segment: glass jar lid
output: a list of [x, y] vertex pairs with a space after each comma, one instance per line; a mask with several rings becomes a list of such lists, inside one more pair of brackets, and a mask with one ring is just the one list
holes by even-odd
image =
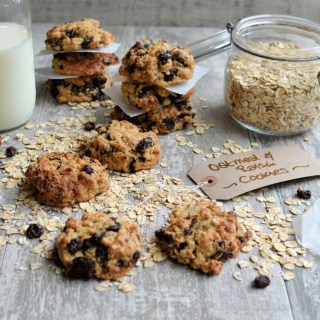
[[[189, 44], [187, 45], [191, 50], [196, 60], [199, 61], [220, 53], [230, 48], [232, 42], [235, 46], [248, 53], [268, 59], [286, 61], [310, 61], [320, 59], [320, 25], [316, 23], [298, 17], [282, 15], [261, 15], [253, 16], [239, 20], [234, 29], [232, 24], [228, 23], [227, 28], [216, 33], [211, 36]], [[274, 42], [274, 46], [270, 45]]]
[[231, 34], [233, 44], [237, 47], [244, 51], [264, 58], [276, 60], [289, 61], [307, 61], [320, 59], [320, 25], [316, 23], [298, 17], [281, 15], [259, 15], [242, 19], [237, 23]]

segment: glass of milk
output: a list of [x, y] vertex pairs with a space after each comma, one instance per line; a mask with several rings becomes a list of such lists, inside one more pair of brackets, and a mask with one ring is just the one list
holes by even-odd
[[0, 0], [0, 132], [14, 129], [26, 123], [31, 117], [34, 109], [36, 96], [35, 83], [34, 61], [33, 52], [31, 30], [31, 18], [28, 0]]

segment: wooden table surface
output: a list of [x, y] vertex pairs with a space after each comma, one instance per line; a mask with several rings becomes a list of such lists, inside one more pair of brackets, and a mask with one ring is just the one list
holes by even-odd
[[[210, 277], [168, 260], [162, 262], [149, 269], [138, 267], [130, 281], [135, 284], [135, 290], [126, 294], [113, 287], [104, 293], [92, 290], [97, 281], [72, 281], [54, 273], [51, 262], [44, 259], [38, 259], [44, 266], [38, 270], [28, 271], [17, 271], [18, 267], [36, 260], [30, 250], [33, 246], [31, 241], [26, 247], [8, 243], [0, 252], [0, 319], [33, 319], [37, 317], [44, 319], [210, 319], [258, 319], [311, 320], [320, 319], [320, 280], [320, 258], [308, 253], [307, 258], [314, 263], [311, 269], [296, 268], [294, 280], [285, 282], [281, 276], [281, 269], [278, 265], [274, 267], [270, 286], [263, 290], [252, 289], [251, 284], [258, 272], [252, 268], [239, 270], [237, 262], [242, 259], [248, 259], [248, 254], [241, 253], [239, 257], [224, 264], [223, 272], [218, 277]], [[241, 128], [227, 114], [223, 96], [223, 84], [224, 70], [227, 54], [223, 54], [200, 63], [210, 68], [210, 72], [197, 84], [197, 92], [193, 99], [197, 106], [198, 114], [215, 125], [202, 135], [195, 135], [188, 138], [206, 152], [210, 152], [210, 146], [216, 146], [222, 148], [227, 139], [234, 139], [240, 146], [250, 149], [250, 142], [258, 142], [260, 147], [283, 146], [296, 144], [308, 151], [314, 158], [320, 158], [320, 126], [302, 135], [291, 137], [275, 137], [259, 135]], [[122, 45], [118, 53], [121, 57], [138, 38], [164, 38], [171, 42], [186, 43], [210, 35], [215, 30], [210, 28], [150, 27], [113, 27], [109, 30], [114, 32]], [[192, 165], [202, 161], [203, 156], [192, 152], [192, 149], [178, 146], [174, 138], [184, 133], [179, 132], [160, 136], [163, 152], [163, 160], [170, 165], [167, 169], [159, 167], [161, 171], [184, 180], [186, 184], [193, 184], [186, 174]], [[312, 190], [314, 200], [319, 196], [320, 184], [318, 177], [272, 185], [266, 192], [258, 191], [248, 202], [258, 211], [266, 211], [264, 204], [256, 201], [255, 197], [269, 195], [275, 197], [278, 206], [288, 213], [288, 207], [282, 201], [287, 198], [292, 198], [298, 186]], [[74, 111], [65, 105], [57, 105], [45, 89], [45, 79], [37, 76], [37, 99], [35, 111], [30, 123], [37, 124], [53, 119], [60, 119], [64, 117], [75, 117], [79, 111]], [[43, 48], [46, 30], [52, 25], [46, 24], [37, 24], [32, 27], [35, 52]], [[20, 132], [32, 139], [36, 129], [27, 130], [23, 128], [2, 135], [10, 138], [0, 149], [3, 152], [7, 146], [18, 144], [14, 137]], [[14, 202], [19, 189], [6, 189], [2, 185], [1, 190], [0, 205]], [[150, 234], [165, 223], [161, 209], [157, 220], [142, 227], [143, 235]], [[206, 97], [208, 108], [202, 109], [198, 97]], [[232, 273], [241, 271], [242, 281], [237, 281], [232, 278]], [[36, 57], [36, 66], [42, 66], [47, 58]], [[101, 111], [97, 110], [98, 122], [103, 122]], [[226, 201], [225, 206], [231, 209], [235, 203]], [[311, 138], [309, 142], [304, 141], [305, 137]], [[1, 172], [0, 177], [6, 177], [5, 173]], [[0, 236], [5, 234], [0, 229]]]

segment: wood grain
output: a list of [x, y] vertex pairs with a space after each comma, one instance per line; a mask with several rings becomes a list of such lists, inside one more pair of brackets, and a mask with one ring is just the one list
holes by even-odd
[[252, 15], [263, 14], [289, 14], [309, 19], [319, 23], [320, 9], [320, 5], [318, 0], [309, 0], [305, 1], [293, 0], [284, 0], [280, 1], [276, 0], [263, 1], [245, 0], [196, 0], [163, 0], [159, 1], [153, 0], [137, 0], [133, 1], [127, 0], [71, 0], [67, 1], [59, 0], [44, 0], [40, 1], [36, 0], [30, 0], [34, 22], [62, 22], [85, 17], [93, 17], [98, 19], [107, 25], [123, 25], [146, 26], [152, 25], [159, 26], [191, 26], [222, 27], [229, 21], [235, 22], [239, 19]]
[[[241, 270], [243, 280], [239, 282], [232, 279], [232, 274], [239, 270], [236, 264], [241, 259], [247, 259], [247, 255], [243, 254], [225, 264], [222, 274], [216, 277], [209, 277], [169, 260], [160, 263], [151, 269], [137, 268], [134, 275], [130, 280], [137, 288], [131, 293], [125, 294], [113, 288], [103, 293], [95, 292], [93, 288], [97, 281], [74, 281], [55, 274], [51, 263], [28, 252], [32, 244], [27, 247], [9, 245], [0, 252], [0, 295], [2, 299], [0, 307], [0, 319], [31, 319], [37, 317], [48, 320], [59, 319], [147, 319], [203, 319], [264, 320], [316, 319], [320, 318], [319, 307], [320, 300], [319, 287], [320, 259], [309, 255], [315, 265], [310, 271], [299, 268], [295, 272], [297, 278], [286, 284], [280, 276], [280, 267], [274, 268], [270, 286], [264, 290], [255, 290], [250, 286], [257, 273], [253, 268]], [[227, 53], [210, 59], [201, 63], [211, 69], [208, 75], [199, 82], [194, 100], [200, 116], [216, 125], [201, 136], [190, 136], [189, 140], [197, 144], [205, 151], [209, 151], [211, 146], [222, 147], [228, 138], [235, 140], [239, 145], [249, 148], [252, 141], [259, 142], [263, 147], [292, 144], [299, 144], [315, 157], [320, 158], [320, 149], [319, 145], [320, 129], [316, 128], [305, 135], [288, 138], [267, 137], [250, 133], [236, 124], [227, 114], [223, 98], [223, 85], [224, 69]], [[165, 38], [172, 42], [181, 42], [186, 34], [191, 41], [210, 34], [215, 30], [211, 28], [179, 28], [165, 27], [155, 28], [133, 27], [112, 27], [122, 45], [119, 54], [123, 55], [136, 39], [147, 37]], [[174, 139], [180, 132], [159, 137], [164, 151], [163, 160], [169, 164], [169, 168], [161, 168], [161, 172], [182, 178], [188, 184], [192, 183], [185, 175], [192, 165], [201, 161], [202, 155], [197, 155], [189, 148], [178, 147]], [[37, 78], [37, 105], [31, 123], [39, 123], [68, 116], [76, 116], [79, 111], [73, 111], [65, 105], [57, 105], [46, 91], [43, 78]], [[315, 197], [319, 196], [320, 184], [318, 179], [314, 178], [280, 184], [275, 187], [270, 187], [267, 193], [277, 198], [278, 204], [282, 207], [283, 199], [292, 196], [298, 186], [312, 189]], [[36, 24], [33, 29], [35, 51], [39, 51], [43, 46], [46, 30], [52, 25], [46, 24]], [[167, 210], [162, 208], [155, 222], [142, 228], [143, 236], [152, 235], [154, 231], [165, 223]], [[42, 269], [31, 271], [18, 271], [16, 267], [40, 260], [44, 265]], [[13, 203], [14, 191], [1, 190], [2, 198], [0, 204]], [[203, 96], [208, 98], [208, 109], [201, 109], [198, 99]], [[265, 211], [263, 204], [255, 201], [254, 208], [258, 211]], [[14, 139], [16, 131], [9, 134], [11, 145], [17, 143]], [[36, 58], [36, 65], [44, 64], [45, 58]], [[98, 122], [103, 122], [102, 113], [97, 110]], [[310, 143], [302, 142], [305, 136], [312, 138]], [[232, 209], [232, 202], [225, 202], [227, 208]], [[31, 137], [35, 130], [30, 130], [25, 133]], [[255, 196], [263, 195], [260, 190]], [[283, 210], [289, 209], [283, 206]]]

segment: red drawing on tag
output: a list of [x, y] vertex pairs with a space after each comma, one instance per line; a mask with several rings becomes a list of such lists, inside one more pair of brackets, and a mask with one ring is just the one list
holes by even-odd
[[204, 187], [211, 187], [217, 184], [218, 182], [217, 178], [214, 176], [207, 176], [205, 177], [200, 181], [204, 183], [204, 182], [208, 182], [204, 184]]

